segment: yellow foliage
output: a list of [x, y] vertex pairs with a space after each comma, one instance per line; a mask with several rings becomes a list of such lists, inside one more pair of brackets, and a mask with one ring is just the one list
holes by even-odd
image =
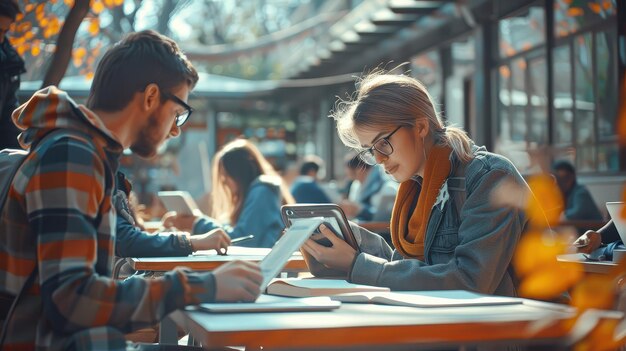
[[94, 75], [94, 72], [92, 71], [88, 72], [85, 75], [85, 76], [88, 80], [93, 79]]
[[588, 6], [594, 13], [599, 14], [600, 14], [601, 10], [601, 5], [597, 3], [593, 2], [589, 2], [591, 3], [588, 3]]
[[123, 4], [124, 0], [114, 0], [115, 7], [116, 6], [121, 6]]
[[100, 14], [105, 8], [102, 2], [97, 0], [95, 2], [94, 0], [92, 7], [92, 11], [96, 14]]
[[623, 346], [625, 340], [616, 340], [615, 332], [619, 322], [618, 320], [610, 319], [602, 319], [598, 324], [585, 338], [574, 346], [574, 351], [603, 351], [616, 350]]
[[67, 7], [72, 7], [74, 4], [74, 0], [64, 0], [65, 5], [69, 6]]
[[613, 8], [613, 4], [611, 0], [604, 0], [603, 2], [603, 6], [605, 10], [609, 10]]
[[[526, 277], [521, 283], [519, 287], [520, 295], [524, 297], [543, 300], [549, 300], [557, 298], [571, 287], [582, 275], [581, 269], [573, 269], [557, 264], [553, 264], [548, 267], [536, 271], [532, 274]], [[556, 256], [552, 258], [556, 262]]]
[[530, 178], [528, 184], [534, 196], [529, 198], [527, 206], [527, 214], [533, 227], [545, 227], [546, 219], [550, 226], [554, 226], [560, 221], [560, 217], [564, 207], [561, 193], [553, 178], [548, 175], [540, 175]]
[[570, 17], [575, 17], [582, 16], [584, 13], [583, 9], [581, 8], [574, 7], [567, 10], [567, 15]]
[[93, 36], [95, 36], [99, 33], [100, 29], [100, 24], [98, 19], [96, 18], [95, 18], [90, 21], [90, 24], [88, 28], [89, 33]]
[[37, 56], [40, 54], [41, 50], [39, 46], [37, 45], [33, 45], [31, 49], [31, 55], [36, 57]]
[[581, 310], [584, 310], [592, 308], [599, 309], [611, 309], [613, 306], [615, 298], [615, 282], [612, 276], [606, 275], [589, 275], [574, 287], [571, 293], [571, 304]]

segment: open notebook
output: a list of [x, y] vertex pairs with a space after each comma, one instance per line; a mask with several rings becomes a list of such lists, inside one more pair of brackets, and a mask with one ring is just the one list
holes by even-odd
[[338, 308], [342, 302], [332, 300], [328, 297], [291, 298], [281, 297], [277, 296], [261, 295], [255, 302], [247, 303], [204, 303], [197, 306], [195, 309], [215, 313], [235, 313], [258, 312], [277, 312], [300, 311], [313, 311], [330, 310]]
[[373, 291], [386, 292], [391, 290], [386, 287], [380, 287], [350, 283], [345, 280], [312, 278], [313, 279], [291, 278], [283, 278], [279, 279], [275, 279], [267, 286], [267, 294], [283, 296], [299, 297], [320, 296], [325, 296], [353, 292], [368, 292]]
[[444, 290], [440, 291], [400, 292], [371, 292], [349, 293], [334, 295], [330, 298], [336, 301], [355, 303], [368, 303], [392, 305], [415, 307], [452, 307], [475, 306], [507, 305], [523, 303], [523, 300], [518, 298], [487, 295], [461, 290]]

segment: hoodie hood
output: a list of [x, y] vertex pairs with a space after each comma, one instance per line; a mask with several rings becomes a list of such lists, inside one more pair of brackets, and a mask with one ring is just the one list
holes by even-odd
[[18, 138], [21, 145], [27, 149], [52, 130], [61, 128], [74, 130], [94, 136], [94, 140], [102, 141], [104, 147], [113, 151], [121, 153], [123, 149], [121, 145], [106, 127], [100, 118], [92, 111], [82, 105], [78, 105], [71, 99], [67, 93], [54, 86], [50, 86], [36, 92], [28, 101], [17, 108], [12, 115], [13, 122], [22, 132]]

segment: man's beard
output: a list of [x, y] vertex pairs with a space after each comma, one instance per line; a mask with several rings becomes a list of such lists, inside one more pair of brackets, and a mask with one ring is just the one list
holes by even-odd
[[154, 156], [157, 152], [160, 145], [164, 140], [164, 138], [160, 138], [160, 126], [157, 118], [155, 114], [153, 114], [149, 117], [145, 126], [141, 129], [138, 137], [134, 144], [131, 145], [131, 151], [140, 156], [146, 158]]

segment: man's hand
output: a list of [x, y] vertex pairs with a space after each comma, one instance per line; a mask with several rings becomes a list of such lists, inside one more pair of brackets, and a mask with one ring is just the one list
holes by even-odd
[[185, 231], [192, 232], [193, 228], [193, 224], [198, 217], [197, 216], [189, 215], [178, 214], [175, 212], [167, 212], [161, 219], [164, 227], [170, 230], [175, 229], [181, 231]]
[[574, 241], [573, 245], [577, 248], [577, 252], [584, 253], [588, 254], [600, 247], [601, 243], [601, 234], [597, 232], [593, 231], [587, 231], [581, 236], [576, 240]]
[[329, 268], [343, 271], [347, 273], [350, 271], [352, 264], [357, 253], [352, 247], [343, 240], [337, 236], [328, 228], [323, 223], [319, 227], [320, 232], [332, 243], [332, 247], [326, 247], [321, 245], [310, 239], [305, 242], [303, 246], [303, 249], [313, 256], [317, 261]]
[[216, 302], [248, 302], [253, 301], [260, 295], [260, 288], [263, 278], [258, 264], [244, 261], [234, 261], [221, 266], [214, 271], [214, 275], [216, 284], [216, 293], [215, 298]]
[[223, 255], [227, 254], [227, 249], [231, 244], [231, 240], [228, 234], [224, 230], [220, 228], [216, 228], [204, 234], [190, 236], [189, 239], [191, 243], [192, 249], [194, 252], [200, 250], [209, 250], [213, 249], [217, 251], [218, 254]]

